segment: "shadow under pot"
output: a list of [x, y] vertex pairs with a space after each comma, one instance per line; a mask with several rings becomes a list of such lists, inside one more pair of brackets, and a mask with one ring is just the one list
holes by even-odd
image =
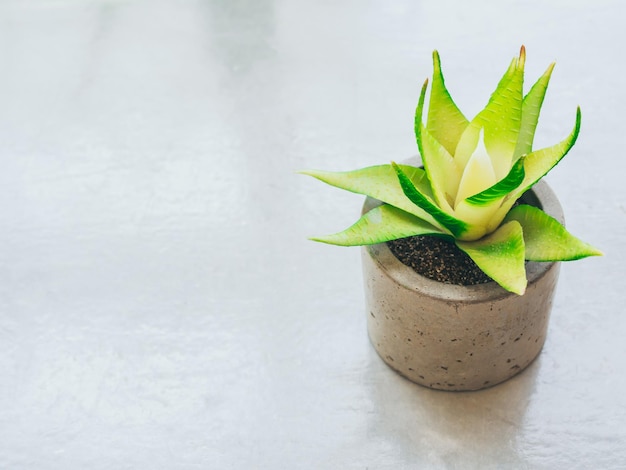
[[[419, 274], [396, 258], [386, 243], [362, 247], [362, 256], [369, 337], [376, 351], [387, 365], [413, 382], [434, 389], [457, 391], [477, 390], [495, 385], [512, 377], [523, 370], [537, 357], [545, 342], [551, 308], [559, 270], [559, 263], [526, 262], [528, 284], [525, 294], [521, 296], [507, 291], [493, 281], [474, 285], [454, 285], [433, 280]], [[540, 181], [521, 198], [523, 202], [540, 208], [563, 224], [564, 220], [562, 209], [555, 195], [545, 182]], [[376, 199], [367, 198], [363, 207], [363, 214], [380, 204]]]

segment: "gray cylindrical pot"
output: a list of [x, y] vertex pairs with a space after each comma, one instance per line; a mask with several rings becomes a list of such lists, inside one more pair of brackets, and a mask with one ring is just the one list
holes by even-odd
[[[414, 382], [435, 389], [460, 391], [486, 388], [504, 381], [522, 371], [537, 357], [545, 341], [554, 292], [558, 277], [559, 263], [542, 263], [530, 262], [526, 264], [528, 284], [525, 294], [521, 296], [508, 292], [494, 282], [471, 286], [463, 286], [446, 284], [423, 277], [397, 259], [383, 242], [362, 248], [368, 328], [371, 342], [382, 359], [394, 370]], [[564, 216], [558, 200], [545, 182], [539, 182], [523, 197], [526, 202], [537, 206], [564, 224]], [[364, 213], [380, 203], [368, 197], [363, 208]]]

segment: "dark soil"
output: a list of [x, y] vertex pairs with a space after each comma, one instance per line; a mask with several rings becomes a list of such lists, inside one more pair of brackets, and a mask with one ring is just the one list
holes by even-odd
[[442, 238], [434, 236], [414, 236], [387, 242], [388, 246], [393, 254], [404, 264], [414, 269], [417, 273], [434, 280], [449, 284], [468, 285], [482, 284], [492, 280], [481, 271], [468, 255], [461, 251], [454, 243]]

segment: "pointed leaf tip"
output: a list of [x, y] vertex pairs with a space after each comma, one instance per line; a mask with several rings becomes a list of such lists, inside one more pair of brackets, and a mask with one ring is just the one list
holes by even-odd
[[433, 60], [433, 64], [436, 70], [437, 69], [440, 67], [440, 58], [439, 54], [437, 50], [434, 50], [432, 54]]
[[442, 231], [421, 219], [395, 207], [383, 204], [367, 212], [354, 224], [341, 232], [329, 235], [312, 237], [311, 240], [319, 242], [341, 246], [349, 246], [370, 245], [415, 235], [442, 234]]
[[450, 155], [453, 155], [461, 135], [469, 123], [452, 98], [446, 86], [441, 66], [440, 57], [436, 49], [433, 53], [433, 71], [430, 95], [430, 99], [426, 121], [426, 130], [443, 146]]
[[527, 260], [545, 262], [575, 260], [591, 256], [601, 256], [602, 252], [594, 247], [572, 235], [555, 219], [536, 207], [522, 204], [512, 209], [505, 219], [505, 223], [515, 220], [522, 225], [525, 248], [525, 256]]

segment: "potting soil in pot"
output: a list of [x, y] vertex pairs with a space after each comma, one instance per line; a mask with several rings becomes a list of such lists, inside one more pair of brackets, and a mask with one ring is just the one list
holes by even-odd
[[472, 285], [486, 283], [492, 280], [481, 271], [471, 258], [453, 243], [441, 238], [432, 236], [414, 236], [386, 242], [390, 250], [403, 264], [412, 268], [419, 274], [431, 279], [444, 283], [462, 285]]

